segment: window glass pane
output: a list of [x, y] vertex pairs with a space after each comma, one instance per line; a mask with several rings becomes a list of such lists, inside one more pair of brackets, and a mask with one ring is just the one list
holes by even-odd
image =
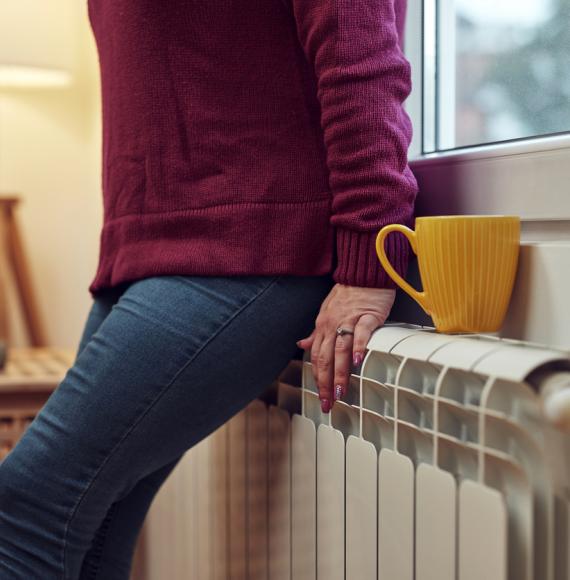
[[570, 130], [570, 0], [440, 0], [438, 22], [438, 70], [440, 74], [438, 85], [438, 149], [466, 146], [568, 131]]

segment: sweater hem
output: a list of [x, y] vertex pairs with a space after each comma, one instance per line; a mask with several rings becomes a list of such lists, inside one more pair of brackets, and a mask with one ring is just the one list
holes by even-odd
[[318, 199], [308, 202], [293, 204], [288, 202], [272, 204], [272, 214], [269, 220], [267, 204], [241, 203], [237, 212], [234, 204], [223, 205], [165, 213], [131, 214], [104, 221], [100, 236], [99, 260], [95, 275], [87, 289], [94, 298], [105, 289], [152, 276], [170, 275], [223, 276], [252, 275], [271, 275], [318, 276], [332, 273], [335, 254], [334, 228], [330, 223], [330, 199]]

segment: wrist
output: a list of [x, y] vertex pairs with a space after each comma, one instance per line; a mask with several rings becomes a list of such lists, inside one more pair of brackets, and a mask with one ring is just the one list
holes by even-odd
[[[380, 263], [376, 251], [376, 239], [379, 231], [369, 231], [361, 232], [337, 227], [336, 234], [337, 263], [332, 275], [335, 282], [352, 286], [379, 288], [396, 291], [397, 286], [389, 276]], [[388, 236], [385, 241], [386, 254], [394, 268], [401, 276], [405, 278], [408, 266], [410, 249], [406, 237], [396, 231]]]

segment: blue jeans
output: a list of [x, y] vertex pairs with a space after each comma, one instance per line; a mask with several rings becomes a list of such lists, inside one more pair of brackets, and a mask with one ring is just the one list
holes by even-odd
[[306, 277], [272, 276], [203, 277], [187, 276], [155, 276], [103, 291], [93, 302], [74, 363], [0, 468], [0, 580], [23, 580], [128, 579], [136, 539], [155, 494], [186, 451], [223, 424], [264, 391], [291, 360], [302, 354], [294, 342], [311, 332], [321, 304], [334, 284], [331, 275]]

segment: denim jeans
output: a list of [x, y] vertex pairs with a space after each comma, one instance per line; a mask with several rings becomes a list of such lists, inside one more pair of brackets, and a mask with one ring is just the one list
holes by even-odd
[[242, 276], [230, 277], [156, 276], [107, 289], [93, 300], [74, 363], [12, 451], [0, 465], [0, 580], [23, 580], [128, 579], [136, 540], [155, 494], [187, 450], [206, 437], [262, 393], [293, 358], [301, 355], [295, 341], [311, 333], [321, 304], [333, 285], [332, 275], [318, 276]]

